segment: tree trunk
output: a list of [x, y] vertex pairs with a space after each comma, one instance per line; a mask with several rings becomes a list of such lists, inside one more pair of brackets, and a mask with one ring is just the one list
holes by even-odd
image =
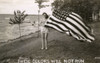
[[39, 24], [40, 18], [39, 14], [40, 12], [40, 8], [38, 11], [38, 38], [39, 36]]
[[21, 28], [19, 23], [19, 29], [20, 39], [21, 41]]

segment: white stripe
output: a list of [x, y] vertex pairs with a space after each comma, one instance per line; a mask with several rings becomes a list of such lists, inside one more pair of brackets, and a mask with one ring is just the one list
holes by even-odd
[[86, 28], [89, 30], [90, 30], [82, 21], [73, 15], [70, 14], [69, 16], [74, 17], [74, 19], [75, 19], [79, 22]]
[[50, 24], [46, 24], [47, 26], [52, 27], [61, 32], [63, 32], [63, 31], [59, 29], [59, 28], [54, 25]]
[[77, 29], [68, 23], [63, 21], [59, 20], [56, 18], [52, 16], [51, 16], [54, 20], [58, 21], [64, 24], [74, 31], [80, 35], [85, 38]]
[[83, 30], [85, 29], [81, 26], [75, 21], [68, 17], [67, 16], [66, 20], [72, 23], [85, 33], [86, 31], [87, 30]]
[[[63, 29], [64, 30], [68, 30], [65, 26], [59, 23], [52, 21], [52, 24], [53, 23], [57, 25]], [[51, 22], [51, 21], [52, 20], [48, 20], [48, 22]]]
[[[91, 36], [91, 35], [86, 31], [87, 28], [88, 30], [91, 30], [80, 19], [82, 19], [83, 20], [81, 17], [82, 17], [77, 14], [76, 13], [72, 12], [73, 15], [70, 15], [70, 17], [72, 17], [73, 18], [74, 17], [74, 19], [76, 19], [79, 23], [76, 22], [73, 20], [75, 25], [76, 24], [78, 27], [87, 37], [89, 37], [87, 38], [88, 41], [88, 38], [92, 39], [91, 38], [94, 40], [94, 37]], [[54, 17], [53, 19], [55, 20], [55, 19], [57, 19], [56, 21], [63, 23], [63, 24], [56, 23], [56, 24], [59, 24], [58, 26], [60, 26], [61, 28], [65, 30], [66, 28], [65, 26], [62, 25], [65, 24], [68, 27], [81, 36], [83, 36], [81, 38], [84, 37], [86, 39], [86, 37], [83, 34], [81, 34], [81, 32], [76, 28], [70, 24], [68, 23], [58, 19]], [[80, 26], [83, 25], [84, 27]], [[83, 28], [85, 27], [86, 29]], [[76, 16], [74, 16], [75, 14]], [[65, 27], [64, 29], [63, 27]], [[72, 21], [72, 18], [71, 21]], [[76, 17], [76, 16], [78, 16]], [[82, 24], [80, 25], [80, 24]], [[76, 34], [75, 34], [77, 36]], [[78, 18], [77, 18], [78, 17]], [[79, 19], [80, 18], [80, 19]], [[54, 22], [53, 22], [54, 23]], [[79, 24], [80, 23], [80, 24]]]
[[74, 37], [78, 40], [82, 40], [85, 41], [90, 42], [92, 41], [88, 39], [84, 39], [80, 36], [75, 35], [74, 33], [70, 32], [73, 36]]
[[89, 35], [91, 34], [88, 34], [86, 30], [75, 21], [68, 17], [66, 19], [70, 22], [76, 25], [87, 37], [91, 39], [93, 39], [95, 38]]
[[70, 31], [71, 35], [78, 40], [80, 39], [79, 36], [78, 36]]
[[75, 15], [78, 17], [83, 20], [81, 16], [74, 12], [71, 13]]

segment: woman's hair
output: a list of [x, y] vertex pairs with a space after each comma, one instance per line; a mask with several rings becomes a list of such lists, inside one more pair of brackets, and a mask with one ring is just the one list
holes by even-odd
[[48, 17], [47, 13], [44, 12], [42, 15], [46, 18], [44, 19], [48, 19], [49, 15]]

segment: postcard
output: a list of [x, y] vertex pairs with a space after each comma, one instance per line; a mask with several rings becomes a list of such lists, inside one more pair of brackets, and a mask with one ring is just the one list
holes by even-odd
[[53, 0], [0, 0], [0, 63], [99, 63], [100, 61], [100, 1], [98, 0]]

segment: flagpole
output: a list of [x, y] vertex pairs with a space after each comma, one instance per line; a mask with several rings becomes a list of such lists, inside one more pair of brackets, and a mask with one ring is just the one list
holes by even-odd
[[38, 38], [39, 36], [39, 27], [40, 15], [39, 17], [40, 10], [43, 6], [42, 5], [43, 2], [47, 2], [49, 0], [35, 0], [35, 3], [38, 3], [38, 8], [39, 6], [38, 13]]
[[39, 14], [40, 12], [40, 8], [38, 11], [38, 38], [39, 36], [39, 24], [40, 18]]

